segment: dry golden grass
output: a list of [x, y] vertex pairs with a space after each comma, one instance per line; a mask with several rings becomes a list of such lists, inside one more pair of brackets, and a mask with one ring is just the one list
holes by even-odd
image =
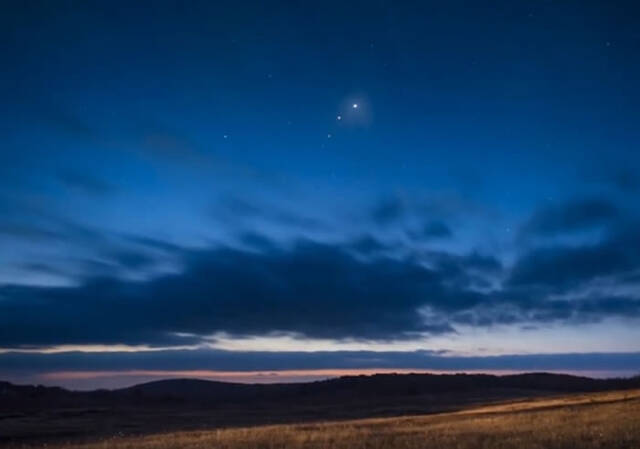
[[458, 412], [424, 416], [373, 419], [311, 424], [285, 425], [162, 434], [136, 437], [116, 438], [80, 445], [68, 445], [48, 446], [57, 449], [105, 449], [109, 448], [138, 449], [238, 449], [242, 448], [271, 449], [281, 448], [294, 449], [424, 449], [435, 448], [458, 449], [539, 449], [589, 449], [593, 448], [624, 449], [640, 448], [640, 390], [632, 391], [601, 393], [537, 400], [484, 407]]

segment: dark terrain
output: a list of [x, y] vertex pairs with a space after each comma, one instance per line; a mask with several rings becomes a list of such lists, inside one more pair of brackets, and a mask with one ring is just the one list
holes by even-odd
[[424, 414], [457, 410], [466, 406], [569, 393], [607, 391], [640, 388], [640, 377], [628, 379], [595, 379], [565, 375], [534, 373], [508, 376], [476, 375], [435, 375], [425, 374], [354, 376], [302, 384], [239, 384], [188, 379], [158, 381], [118, 390], [100, 390], [88, 392], [71, 391], [55, 387], [23, 386], [0, 382], [0, 444], [87, 440], [115, 436], [184, 430], [312, 421]]

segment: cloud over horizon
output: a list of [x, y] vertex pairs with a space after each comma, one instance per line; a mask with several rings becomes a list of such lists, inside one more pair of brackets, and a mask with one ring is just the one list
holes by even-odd
[[195, 344], [216, 333], [243, 336], [266, 336], [287, 333], [309, 338], [354, 339], [377, 341], [410, 339], [428, 335], [455, 334], [458, 326], [538, 325], [596, 322], [611, 318], [640, 317], [640, 299], [634, 292], [639, 284], [629, 276], [640, 271], [640, 235], [635, 227], [615, 228], [601, 241], [571, 246], [560, 244], [526, 250], [508, 267], [496, 255], [415, 249], [411, 244], [386, 242], [370, 236], [352, 241], [327, 243], [303, 238], [283, 243], [264, 236], [244, 237], [235, 244], [196, 249], [180, 248], [168, 242], [130, 238], [119, 241], [129, 245], [116, 250], [101, 243], [99, 251], [124, 270], [144, 271], [170, 257], [181, 267], [171, 272], [150, 274], [145, 278], [130, 278], [106, 265], [78, 279], [75, 285], [55, 287], [10, 285], [0, 286], [0, 347], [11, 348], [73, 344], [146, 344], [150, 345]]

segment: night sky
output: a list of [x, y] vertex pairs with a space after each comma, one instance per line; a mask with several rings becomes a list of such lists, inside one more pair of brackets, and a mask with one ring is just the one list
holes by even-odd
[[632, 2], [512, 1], [484, 2], [432, 1], [294, 2], [120, 2], [20, 1], [3, 3], [0, 24], [0, 378], [18, 382], [62, 385], [74, 388], [113, 387], [163, 377], [198, 377], [239, 381], [292, 381], [380, 371], [560, 371], [602, 376], [640, 373], [640, 8]]

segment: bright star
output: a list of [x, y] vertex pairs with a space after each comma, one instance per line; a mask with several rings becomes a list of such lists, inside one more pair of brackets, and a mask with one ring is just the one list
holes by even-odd
[[352, 105], [353, 109], [357, 109], [358, 107], [358, 105], [359, 104], [355, 103]]
[[337, 118], [337, 120], [341, 120], [342, 119], [341, 115], [338, 115]]

